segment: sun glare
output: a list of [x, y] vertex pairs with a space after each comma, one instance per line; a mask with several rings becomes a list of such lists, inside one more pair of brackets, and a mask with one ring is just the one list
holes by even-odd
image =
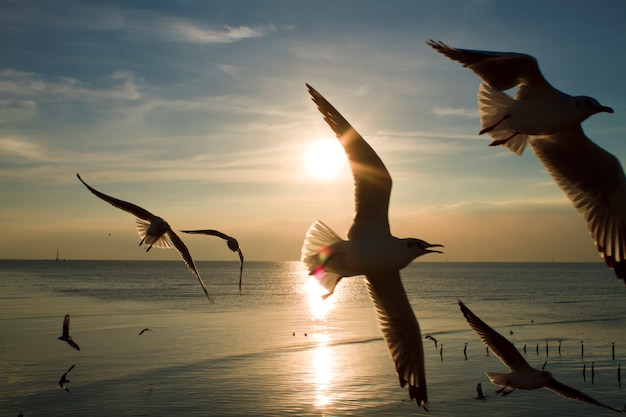
[[330, 179], [334, 178], [336, 174], [345, 162], [346, 158], [344, 151], [338, 140], [320, 139], [311, 144], [308, 148], [305, 157], [308, 171], [313, 177], [324, 179]]

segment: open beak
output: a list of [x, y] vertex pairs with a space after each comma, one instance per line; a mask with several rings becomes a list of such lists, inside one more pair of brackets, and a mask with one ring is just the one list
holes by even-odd
[[443, 253], [442, 251], [436, 250], [431, 249], [431, 248], [436, 247], [441, 247], [443, 248], [444, 246], [440, 244], [429, 244], [424, 248], [426, 252], [431, 253]]

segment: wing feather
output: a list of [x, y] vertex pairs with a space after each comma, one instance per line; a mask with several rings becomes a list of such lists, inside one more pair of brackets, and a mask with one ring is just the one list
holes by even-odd
[[391, 176], [383, 163], [376, 153], [364, 139], [332, 105], [312, 87], [307, 84], [310, 95], [327, 123], [335, 133], [343, 147], [349, 159], [355, 185], [355, 204], [356, 216], [347, 237], [351, 239], [367, 236], [390, 234], [388, 215], [389, 202], [392, 184]]
[[579, 125], [574, 128], [553, 134], [538, 136], [529, 143], [533, 151], [557, 184], [566, 194], [578, 211], [582, 213], [598, 250], [608, 266], [613, 269], [617, 277], [626, 283], [626, 251], [625, 247], [626, 233], [626, 179], [622, 166], [617, 158], [594, 143], [586, 136]]
[[369, 294], [375, 309], [379, 327], [383, 335], [400, 380], [400, 384], [404, 387], [408, 382], [410, 398], [416, 400], [417, 404], [428, 410], [428, 406], [422, 338], [418, 322], [412, 309], [401, 281], [400, 274], [398, 271], [389, 273], [384, 276], [367, 276], [366, 283]]
[[458, 303], [463, 314], [469, 325], [478, 335], [483, 342], [511, 371], [530, 368], [529, 365], [512, 343], [476, 316], [470, 309], [466, 307], [464, 303], [459, 300]]

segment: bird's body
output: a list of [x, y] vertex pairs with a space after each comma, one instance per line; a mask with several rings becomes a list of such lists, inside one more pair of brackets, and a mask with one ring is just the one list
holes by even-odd
[[62, 329], [62, 336], [59, 336], [58, 339], [64, 341], [70, 346], [75, 349], [75, 350], [80, 351], [80, 347], [79, 346], [73, 339], [70, 333], [70, 315], [66, 314], [64, 318]]
[[58, 387], [62, 388], [68, 392], [70, 392], [69, 388], [65, 385], [66, 383], [71, 382], [68, 378], [67, 376], [70, 371], [75, 368], [75, 364], [73, 364], [61, 377], [58, 382]]
[[210, 303], [214, 303], [213, 302], [203, 281], [196, 267], [192, 257], [188, 249], [184, 243], [172, 229], [168, 223], [160, 217], [153, 214], [147, 210], [134, 204], [109, 196], [93, 188], [83, 181], [77, 172], [77, 178], [95, 195], [113, 206], [129, 213], [136, 217], [137, 230], [141, 238], [139, 245], [147, 245], [146, 251], [149, 251], [152, 247], [167, 248], [174, 247], [180, 254], [183, 260], [186, 265], [198, 280], [204, 292]]
[[244, 256], [240, 248], [238, 241], [233, 237], [227, 235], [219, 231], [212, 229], [204, 229], [200, 230], [182, 230], [183, 233], [194, 234], [202, 234], [212, 236], [216, 236], [221, 238], [225, 240], [229, 249], [234, 252], [238, 253], [240, 260], [240, 268], [239, 287], [240, 293], [242, 286], [242, 276], [244, 260]]
[[[617, 158], [590, 140], [583, 131], [581, 123], [592, 115], [601, 112], [613, 113], [613, 109], [602, 105], [596, 99], [586, 96], [571, 96], [553, 88], [543, 76], [535, 58], [525, 54], [482, 51], [452, 48], [443, 43], [430, 40], [428, 44], [440, 53], [470, 69], [482, 80], [478, 94], [479, 117], [483, 128], [479, 134], [488, 133], [494, 140], [491, 145], [503, 145], [520, 156], [528, 144], [555, 182], [565, 193], [577, 210], [582, 213], [598, 250], [608, 267], [614, 270], [616, 276], [626, 284], [626, 178], [621, 164]], [[514, 99], [503, 91], [515, 87], [519, 88]]]
[[142, 329], [138, 335], [140, 336], [144, 333], [148, 331], [153, 331], [149, 328], [146, 328]]
[[391, 235], [388, 218], [388, 208], [392, 182], [390, 174], [376, 153], [332, 105], [308, 84], [310, 95], [327, 122], [337, 136], [349, 159], [355, 183], [355, 198], [356, 214], [346, 240], [342, 239], [321, 221], [314, 222], [308, 230], [302, 249], [302, 259], [309, 271], [329, 292], [325, 297], [332, 294], [337, 283], [344, 277], [365, 275], [367, 289], [376, 311], [379, 326], [382, 332], [399, 377], [401, 386], [409, 385], [409, 395], [424, 409], [428, 409], [422, 340], [418, 323], [402, 284], [399, 271], [418, 256], [435, 251], [429, 248], [442, 245], [432, 245], [419, 239], [400, 239]]
[[490, 349], [509, 369], [509, 373], [485, 372], [493, 384], [503, 386], [496, 393], [507, 396], [517, 389], [531, 390], [544, 387], [566, 398], [572, 399], [607, 408], [619, 412], [623, 411], [603, 404], [584, 393], [576, 389], [561, 383], [554, 378], [551, 373], [542, 369], [546, 366], [546, 362], [540, 370], [531, 367], [512, 343], [476, 316], [463, 302], [458, 301], [462, 313], [470, 326]]

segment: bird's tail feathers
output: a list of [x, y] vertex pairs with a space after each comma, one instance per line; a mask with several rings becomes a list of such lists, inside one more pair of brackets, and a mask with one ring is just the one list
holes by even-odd
[[173, 245], [170, 241], [165, 234], [157, 238], [157, 237], [147, 234], [151, 223], [138, 218], [136, 218], [136, 225], [137, 231], [142, 240], [140, 244], [144, 244], [148, 246], [148, 250], [152, 247], [163, 248], [167, 249], [173, 247]]
[[335, 287], [342, 277], [338, 274], [325, 270], [325, 266], [332, 255], [329, 248], [332, 245], [342, 240], [332, 229], [322, 222], [317, 220], [308, 228], [301, 252], [301, 260], [305, 264], [310, 275], [316, 276], [317, 282], [330, 292], [325, 297], [333, 293]]
[[505, 128], [506, 124], [501, 123], [506, 115], [506, 111], [515, 99], [503, 92], [495, 89], [484, 83], [481, 83], [478, 93], [478, 98], [479, 116], [483, 129], [487, 129], [490, 136], [496, 141], [503, 141], [502, 145], [506, 147], [520, 157], [530, 139], [530, 135], [514, 132]]
[[508, 378], [507, 375], [509, 374], [502, 373], [490, 372], [486, 372], [487, 377], [489, 378], [492, 384], [497, 385], [503, 386], [507, 385]]

